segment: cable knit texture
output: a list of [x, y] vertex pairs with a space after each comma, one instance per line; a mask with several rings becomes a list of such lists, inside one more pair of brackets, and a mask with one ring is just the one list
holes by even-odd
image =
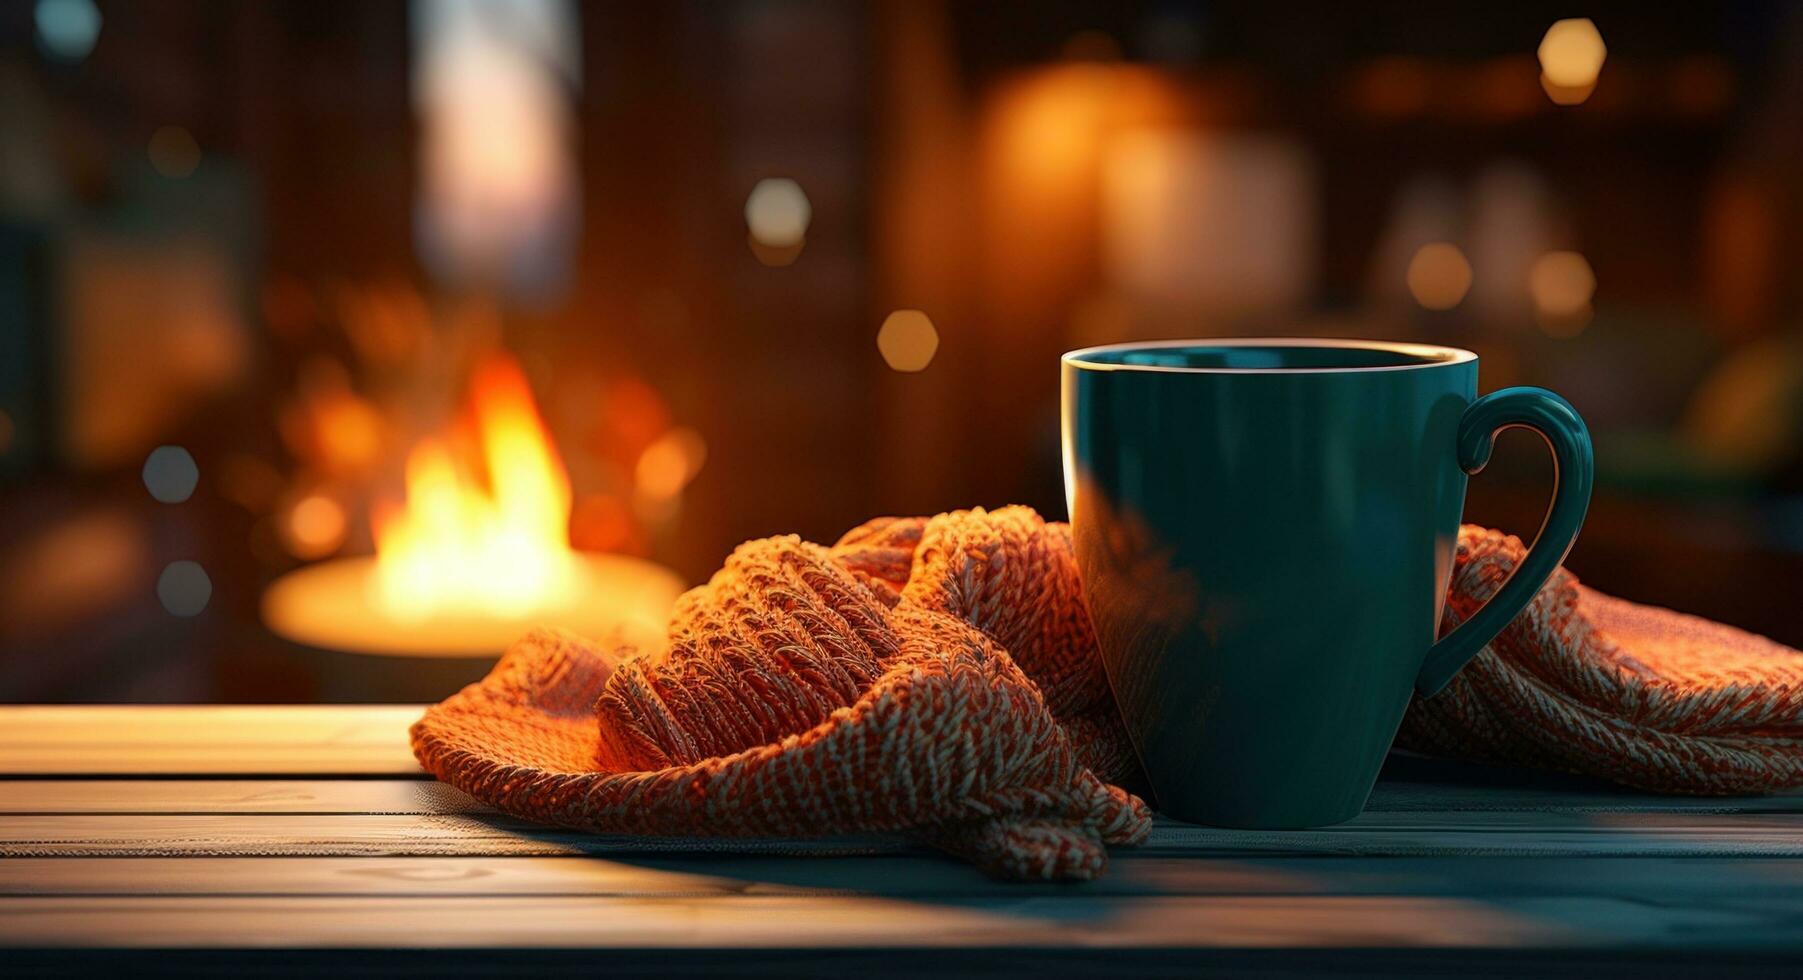
[[[1530, 605], [1437, 696], [1413, 702], [1397, 739], [1400, 746], [1439, 755], [1569, 771], [1648, 790], [1695, 795], [1763, 793], [1803, 784], [1803, 653], [1759, 636], [1696, 617], [1613, 598], [1581, 585], [1570, 572], [1559, 569]], [[1471, 615], [1502, 586], [1526, 550], [1519, 538], [1468, 525], [1461, 530], [1443, 630]]]
[[[1112, 702], [1082, 598], [1067, 526], [1013, 507], [870, 521], [827, 549], [789, 535], [740, 545], [712, 580], [678, 600], [664, 652], [607, 651], [566, 632], [538, 629], [516, 642], [486, 678], [430, 709], [412, 731], [414, 752], [429, 772], [503, 811], [543, 822], [600, 832], [672, 836], [811, 836], [903, 830], [1007, 878], [1088, 879], [1102, 873], [1108, 844], [1137, 844], [1150, 830], [1150, 810], [1122, 785], [1138, 784], [1137, 764]], [[1559, 768], [1658, 790], [1692, 793], [1758, 792], [1803, 782], [1803, 655], [1730, 628], [1601, 596], [1561, 571], [1523, 615], [1439, 696], [1411, 707], [1401, 744], [1440, 754]], [[1461, 533], [1447, 625], [1471, 614], [1505, 579], [1524, 549], [1514, 537], [1467, 526]]]

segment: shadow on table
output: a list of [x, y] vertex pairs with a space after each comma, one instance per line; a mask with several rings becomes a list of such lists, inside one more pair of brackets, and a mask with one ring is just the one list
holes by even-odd
[[1004, 882], [902, 837], [868, 837], [807, 841], [711, 841], [698, 853], [695, 842], [645, 842], [507, 825], [507, 830], [607, 862], [693, 879], [698, 893], [777, 897], [839, 895], [891, 900], [907, 907], [963, 910], [1043, 929], [1109, 930], [1138, 915], [1179, 916], [1204, 931], [1224, 931], [1253, 945], [1315, 930], [1353, 945], [1440, 946], [1511, 945], [1511, 937], [1532, 937], [1531, 945], [1577, 948], [1701, 943], [1718, 950], [1803, 948], [1803, 922], [1792, 912], [1803, 883], [1803, 862], [1794, 851], [1763, 851], [1758, 837], [1802, 831], [1788, 799], [1766, 800], [1757, 812], [1734, 812], [1749, 801], [1673, 801], [1663, 810], [1655, 798], [1587, 777], [1463, 763], [1399, 753], [1391, 756], [1365, 818], [1334, 828], [1296, 833], [1290, 850], [1280, 835], [1215, 830], [1163, 820], [1149, 847], [1114, 849], [1109, 870], [1096, 882]]

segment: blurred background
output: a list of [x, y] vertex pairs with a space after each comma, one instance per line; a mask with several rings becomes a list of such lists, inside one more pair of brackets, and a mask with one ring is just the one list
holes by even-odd
[[[1563, 392], [1592, 424], [1602, 469], [1589, 523], [1568, 565], [1593, 586], [1803, 642], [1803, 56], [1803, 6], [1787, 3], [1141, 3], [738, 0], [588, 4], [557, 0], [133, 0], [6, 0], [0, 4], [0, 701], [300, 701], [438, 697], [487, 661], [433, 658], [581, 596], [598, 632], [625, 629], [710, 573], [738, 540], [790, 531], [823, 542], [872, 515], [1024, 502], [1061, 518], [1056, 355], [1075, 346], [1145, 338], [1258, 334], [1379, 337], [1467, 346], [1482, 354], [1482, 387], [1537, 383]], [[1512, 432], [1472, 489], [1466, 519], [1532, 535], [1552, 476], [1536, 438]]]

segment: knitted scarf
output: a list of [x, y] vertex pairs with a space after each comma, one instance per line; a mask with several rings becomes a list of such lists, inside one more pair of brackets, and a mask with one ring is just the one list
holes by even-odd
[[[486, 678], [430, 709], [411, 731], [415, 754], [430, 773], [508, 814], [595, 832], [666, 836], [793, 837], [876, 831], [907, 832], [1005, 878], [1088, 879], [1102, 873], [1108, 844], [1136, 844], [1150, 830], [1150, 809], [1124, 785], [1139, 785], [1137, 763], [1112, 702], [1085, 608], [1067, 525], [1047, 522], [1025, 507], [866, 522], [828, 549], [788, 535], [741, 544], [710, 581], [677, 601], [664, 651], [606, 649], [563, 631], [537, 629], [515, 643]], [[1523, 614], [1438, 696], [1411, 705], [1397, 744], [1441, 755], [1560, 769], [1654, 790], [1698, 794], [1762, 792], [1803, 782], [1803, 654], [1729, 627], [1604, 596], [1560, 570]], [[1470, 526], [1461, 530], [1446, 615], [1449, 629], [1498, 589], [1525, 550], [1515, 537]]]

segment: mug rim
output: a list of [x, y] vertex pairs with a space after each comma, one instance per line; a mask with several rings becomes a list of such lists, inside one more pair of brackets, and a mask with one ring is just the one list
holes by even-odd
[[[1238, 337], [1234, 338], [1201, 338], [1128, 342], [1094, 346], [1069, 351], [1061, 355], [1061, 364], [1082, 369], [1104, 371], [1133, 371], [1154, 373], [1274, 375], [1356, 373], [1420, 370], [1474, 362], [1479, 356], [1470, 350], [1449, 346], [1408, 342], [1339, 338], [1284, 337]], [[1296, 367], [1229, 367], [1124, 363], [1096, 360], [1097, 356], [1107, 353], [1178, 348], [1254, 348], [1258, 347], [1380, 351], [1420, 360], [1405, 364]]]

